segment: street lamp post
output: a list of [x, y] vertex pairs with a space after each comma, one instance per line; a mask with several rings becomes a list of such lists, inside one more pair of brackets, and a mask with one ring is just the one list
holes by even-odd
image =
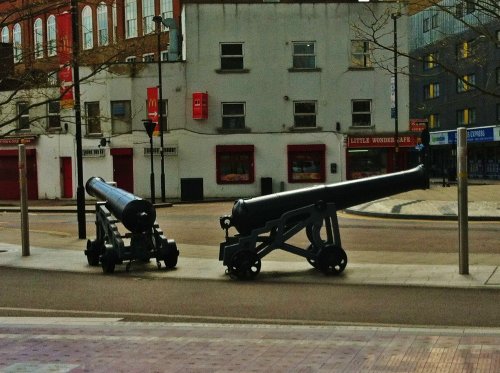
[[162, 77], [161, 54], [161, 25], [163, 20], [161, 16], [154, 16], [152, 21], [156, 23], [157, 41], [157, 47], [158, 81], [159, 98], [158, 113], [158, 121], [160, 132], [160, 144], [161, 166], [161, 196], [162, 202], [165, 202], [165, 179], [164, 144], [164, 140], [163, 115], [164, 103], [163, 105], [162, 82]]
[[150, 183], [151, 199], [151, 203], [154, 204], [155, 202], [155, 178], [154, 174], [153, 153], [153, 133], [155, 124], [153, 123], [151, 119], [145, 119], [144, 121], [143, 119], [143, 124], [149, 137], [150, 143]]
[[394, 137], [394, 169], [396, 172], [398, 168], [399, 156], [399, 142], [398, 113], [398, 63], [397, 40], [397, 19], [401, 17], [401, 12], [391, 13], [391, 17], [393, 20], [393, 33], [394, 39], [393, 44], [394, 76], [393, 74], [394, 84], [394, 126], [395, 130]]
[[79, 48], [80, 42], [79, 44], [78, 4], [78, 0], [71, 0], [72, 35], [73, 42], [72, 47], [73, 71], [74, 97], [74, 105], [76, 130], [75, 134], [76, 144], [77, 172], [77, 214], [79, 238], [82, 239], [86, 238], [85, 202], [85, 192], [83, 184], [82, 136], [81, 129], [81, 114], [79, 65], [78, 60]]

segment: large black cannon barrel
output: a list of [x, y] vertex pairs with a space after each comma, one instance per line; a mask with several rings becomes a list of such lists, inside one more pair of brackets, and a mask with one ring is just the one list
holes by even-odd
[[153, 226], [156, 220], [156, 213], [153, 205], [148, 201], [140, 198], [124, 190], [113, 186], [107, 183], [101, 177], [91, 177], [86, 184], [86, 190], [88, 194], [101, 200], [106, 202], [106, 206], [115, 217], [130, 231], [134, 233], [141, 233], [150, 230]]
[[254, 229], [263, 227], [267, 221], [276, 219], [286, 212], [322, 201], [326, 203], [335, 203], [336, 209], [339, 210], [392, 195], [416, 189], [425, 189], [427, 185], [427, 176], [424, 168], [422, 165], [409, 170], [361, 179], [342, 182], [334, 184], [317, 186], [290, 191], [277, 193], [249, 199], [241, 199], [236, 201], [232, 209], [231, 223], [240, 234], [247, 235]]

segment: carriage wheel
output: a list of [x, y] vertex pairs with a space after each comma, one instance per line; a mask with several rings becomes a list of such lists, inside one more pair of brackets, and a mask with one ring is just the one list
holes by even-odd
[[110, 274], [114, 273], [116, 262], [117, 264], [117, 256], [115, 252], [111, 250], [107, 250], [101, 257], [101, 265], [104, 273], [106, 274]]
[[346, 252], [342, 248], [335, 245], [327, 245], [321, 252], [316, 263], [318, 269], [324, 273], [328, 275], [338, 275], [343, 272], [347, 264], [347, 257]]
[[164, 260], [165, 266], [167, 269], [171, 269], [176, 267], [178, 260], [179, 251], [178, 250], [176, 244], [174, 240], [163, 240], [162, 243], [162, 259]]
[[233, 255], [230, 260], [230, 264], [228, 266], [228, 273], [232, 279], [247, 280], [251, 280], [255, 278], [259, 273], [261, 268], [261, 261], [257, 254], [251, 251], [247, 250], [242, 250]]
[[95, 241], [87, 240], [87, 249], [85, 253], [87, 257], [88, 264], [91, 266], [98, 266], [99, 264], [99, 258], [101, 253], [100, 246], [97, 241]]

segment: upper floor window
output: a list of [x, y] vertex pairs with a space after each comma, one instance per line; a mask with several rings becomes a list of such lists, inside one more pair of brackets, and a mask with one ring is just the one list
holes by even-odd
[[473, 53], [472, 46], [472, 42], [470, 41], [464, 41], [456, 45], [456, 56], [457, 60], [462, 59], [468, 58], [472, 56], [472, 51]]
[[41, 18], [37, 18], [34, 23], [33, 29], [34, 35], [34, 57], [38, 59], [43, 57], [43, 27]]
[[430, 29], [430, 19], [428, 18], [424, 18], [423, 21], [423, 32], [425, 33], [429, 31]]
[[226, 102], [222, 104], [222, 129], [245, 129], [245, 102]]
[[428, 118], [429, 129], [435, 129], [440, 128], [440, 119], [439, 114], [430, 114]]
[[439, 25], [439, 17], [437, 13], [435, 14], [433, 14], [431, 18], [431, 28], [434, 29], [438, 27]]
[[455, 16], [458, 18], [462, 18], [464, 14], [463, 4], [462, 2], [458, 2], [455, 7]]
[[131, 133], [132, 129], [131, 103], [132, 101], [125, 100], [121, 101], [112, 101], [111, 104], [112, 129], [112, 133], [115, 134]]
[[153, 62], [154, 60], [154, 53], [147, 53], [149, 54], [144, 54], [143, 57], [143, 62]]
[[467, 125], [471, 125], [476, 123], [476, 110], [473, 108], [465, 108], [467, 109], [459, 110], [457, 112], [457, 125], [460, 126]]
[[14, 58], [14, 62], [21, 62], [22, 58], [22, 34], [21, 27], [19, 23], [16, 23], [13, 28], [13, 46]]
[[352, 100], [352, 126], [363, 126], [361, 127], [371, 126], [371, 113], [372, 109], [371, 100]]
[[466, 9], [466, 14], [468, 14], [473, 13], [476, 9], [476, 5], [475, 0], [466, 0], [465, 2], [466, 6], [465, 11]]
[[54, 15], [50, 15], [47, 20], [47, 52], [48, 56], [52, 56], [56, 55], [57, 51], [56, 29], [56, 18]]
[[317, 105], [317, 101], [295, 101], [294, 104], [294, 127], [316, 127]]
[[52, 101], [48, 102], [47, 106], [48, 124], [48, 129], [56, 129], [61, 128], [60, 109], [60, 101], [58, 100], [56, 101]]
[[97, 43], [98, 41], [98, 46], [104, 46], [108, 45], [109, 41], [108, 18], [108, 11], [106, 3], [101, 2], [97, 8], [97, 24], [98, 38]]
[[82, 11], [82, 24], [83, 46], [83, 50], [93, 49], [93, 29], [92, 14], [92, 10], [89, 6], [85, 6]]
[[369, 41], [363, 40], [351, 40], [351, 67], [362, 68], [368, 68], [372, 66], [371, 55], [371, 50]]
[[137, 60], [136, 56], [130, 56], [125, 58], [125, 62], [130, 63], [135, 63]]
[[9, 30], [8, 26], [6, 26], [2, 28], [1, 35], [1, 42], [4, 43], [9, 43], [10, 39]]
[[153, 23], [153, 18], [155, 14], [155, 1], [153, 0], [143, 0], [142, 3], [143, 30], [143, 35], [146, 35], [154, 32], [156, 25], [154, 21]]
[[86, 124], [87, 128], [87, 134], [101, 134], [100, 111], [100, 105], [98, 101], [96, 102], [86, 102], [85, 105]]
[[30, 128], [29, 106], [27, 102], [18, 102], [17, 105], [18, 125], [18, 129], [21, 130], [29, 130]]
[[220, 43], [220, 52], [221, 66], [221, 70], [242, 70], [244, 66], [243, 61], [243, 43]]
[[459, 93], [468, 91], [474, 89], [475, 81], [475, 74], [468, 74], [457, 78], [457, 92], [460, 92]]
[[424, 56], [423, 63], [423, 70], [429, 70], [434, 68], [437, 67], [438, 53], [436, 52], [432, 52], [434, 53], [430, 53]]
[[125, 37], [130, 38], [137, 37], [137, 0], [125, 0]]
[[424, 85], [424, 99], [431, 99], [436, 98], [440, 96], [440, 84], [438, 83], [430, 83], [426, 85]]
[[162, 18], [165, 19], [169, 18], [173, 18], [173, 4], [172, 0], [161, 0], [160, 9]]
[[[497, 30], [496, 33], [496, 44], [497, 48], [500, 48], [500, 30]], [[499, 5], [500, 7], [500, 4]], [[500, 13], [500, 10], [499, 11]]]
[[293, 42], [293, 69], [315, 69], [316, 65], [315, 42], [310, 41], [308, 42]]
[[496, 70], [496, 84], [499, 85], [500, 83], [500, 67], [497, 67]]
[[113, 43], [116, 43], [117, 41], [117, 9], [116, 0], [114, 0], [112, 6], [112, 27], [113, 39]]

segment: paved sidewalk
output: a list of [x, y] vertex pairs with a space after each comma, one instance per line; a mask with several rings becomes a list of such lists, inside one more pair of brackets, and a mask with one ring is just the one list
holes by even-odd
[[180, 372], [218, 373], [233, 372], [406, 372], [500, 372], [500, 328], [420, 328], [353, 326], [241, 325], [217, 324], [121, 322], [117, 319], [17, 318], [0, 318], [0, 373], [25, 372]]

